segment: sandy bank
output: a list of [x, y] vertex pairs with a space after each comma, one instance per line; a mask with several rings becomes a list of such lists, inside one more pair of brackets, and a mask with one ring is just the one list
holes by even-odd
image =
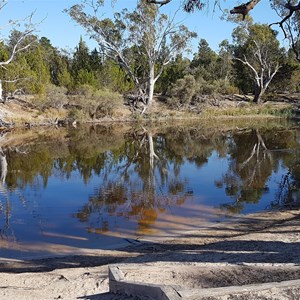
[[[202, 229], [192, 231], [180, 236], [153, 243], [143, 242], [137, 245], [117, 250], [100, 250], [93, 254], [34, 260], [1, 260], [0, 289], [0, 299], [7, 299], [123, 299], [119, 296], [108, 294], [108, 265], [118, 265], [122, 267], [128, 280], [157, 284], [174, 284], [186, 288], [206, 288], [300, 279], [300, 211], [268, 212], [244, 216], [234, 219], [227, 223], [218, 224]], [[267, 298], [259, 299], [292, 299], [298, 291], [294, 290], [293, 293], [289, 293], [273, 295], [270, 291]]]

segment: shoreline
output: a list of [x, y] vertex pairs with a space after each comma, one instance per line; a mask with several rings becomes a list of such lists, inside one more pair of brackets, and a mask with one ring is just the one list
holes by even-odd
[[268, 101], [258, 105], [253, 105], [248, 102], [246, 106], [238, 104], [246, 102], [243, 100], [223, 100], [222, 105], [214, 106], [208, 105], [203, 108], [200, 113], [187, 110], [172, 110], [157, 100], [153, 103], [153, 107], [149, 108], [149, 111], [143, 116], [133, 112], [125, 105], [117, 111], [115, 115], [109, 116], [94, 120], [86, 118], [84, 119], [70, 119], [68, 116], [68, 109], [64, 108], [60, 109], [47, 109], [44, 111], [40, 111], [36, 108], [30, 106], [26, 101], [17, 98], [0, 104], [1, 111], [0, 118], [1, 129], [18, 128], [28, 128], [61, 126], [81, 124], [114, 124], [123, 123], [127, 124], [165, 122], [192, 120], [208, 121], [217, 119], [221, 121], [226, 120], [253, 119], [276, 119], [280, 118], [282, 119], [297, 118], [298, 106], [294, 103], [288, 103], [285, 101]]
[[[300, 210], [282, 210], [284, 211], [266, 212], [244, 215], [229, 222], [191, 231], [186, 234], [156, 242], [144, 243], [114, 250], [100, 250], [92, 255], [55, 257], [45, 259], [26, 261], [1, 261], [1, 270], [0, 277], [5, 288], [0, 289], [0, 297], [8, 296], [8, 299], [40, 299], [42, 294], [44, 299], [75, 299], [88, 295], [96, 295], [110, 299], [121, 299], [108, 294], [108, 274], [107, 270], [109, 265], [121, 265], [129, 280], [154, 284], [161, 283], [169, 285], [175, 284], [186, 288], [217, 287], [256, 283], [261, 281], [271, 282], [300, 279], [300, 234], [298, 229], [300, 222]], [[36, 284], [37, 278], [40, 283]]]

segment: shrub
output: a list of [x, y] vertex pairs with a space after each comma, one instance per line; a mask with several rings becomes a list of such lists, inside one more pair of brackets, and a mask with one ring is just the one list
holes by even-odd
[[45, 108], [46, 104], [46, 99], [45, 95], [41, 96], [37, 95], [33, 95], [29, 101], [35, 106], [36, 106], [37, 109], [41, 111]]
[[238, 89], [230, 84], [230, 82], [220, 79], [209, 82], [203, 79], [204, 78], [199, 78], [197, 81], [197, 89], [196, 94], [199, 95], [212, 95], [221, 94], [226, 95], [231, 94], [238, 93]]
[[69, 110], [68, 114], [68, 118], [73, 121], [74, 120], [78, 121], [85, 120], [87, 117], [86, 113], [82, 110], [75, 108], [71, 108], [73, 109]]
[[35, 95], [32, 101], [33, 104], [37, 106], [38, 109], [43, 110], [47, 108], [52, 108], [61, 109], [65, 103], [66, 104], [68, 102], [68, 98], [66, 94], [67, 93], [67, 89], [66, 88], [57, 86], [52, 84], [47, 84], [49, 85], [46, 85], [44, 93], [40, 95]]
[[51, 84], [50, 84], [46, 86], [46, 105], [49, 107], [60, 109], [62, 108], [64, 104], [68, 103], [67, 90], [65, 87], [61, 87]]
[[119, 94], [108, 90], [97, 90], [94, 95], [94, 98], [98, 105], [96, 113], [96, 117], [111, 116], [113, 116], [115, 110], [123, 104], [123, 99], [122, 95]]
[[231, 85], [230, 82], [221, 79], [212, 81], [208, 81], [200, 77], [196, 79], [191, 75], [185, 75], [184, 78], [177, 80], [175, 84], [172, 87], [170, 94], [171, 98], [167, 101], [169, 105], [178, 109], [178, 110], [185, 107], [189, 107], [193, 109], [202, 109], [200, 108], [207, 104], [210, 105], [219, 105], [219, 101], [215, 99], [215, 96], [220, 95], [225, 95], [238, 93], [237, 88]]
[[178, 109], [184, 106], [189, 105], [195, 93], [196, 89], [196, 83], [195, 78], [191, 75], [187, 75], [182, 78], [183, 79], [178, 79], [174, 85], [172, 87], [170, 93], [171, 98], [168, 102], [172, 107], [176, 107]]
[[119, 107], [123, 104], [123, 97], [119, 94], [105, 89], [101, 90], [94, 89], [91, 85], [80, 85], [76, 90], [76, 95], [75, 102], [82, 107], [83, 111], [89, 114], [93, 118], [99, 118], [107, 116], [113, 116], [115, 109]]
[[239, 91], [236, 87], [230, 84], [230, 82], [223, 80], [215, 80], [212, 84], [214, 87], [214, 91], [215, 93], [224, 95], [237, 94]]
[[91, 98], [95, 90], [91, 85], [85, 84], [81, 84], [83, 85], [78, 85], [74, 91], [74, 93], [77, 97], [90, 98]]

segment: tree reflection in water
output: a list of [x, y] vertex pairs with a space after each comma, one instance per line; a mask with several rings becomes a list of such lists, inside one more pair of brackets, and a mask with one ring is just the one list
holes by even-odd
[[270, 208], [274, 209], [275, 208], [295, 208], [300, 209], [300, 139], [298, 135], [298, 145], [294, 148], [295, 149], [288, 154], [290, 155], [285, 155], [284, 159], [284, 163], [289, 170], [283, 175], [281, 180], [278, 186], [275, 199], [270, 204]]
[[[102, 215], [105, 213], [112, 215], [116, 214], [120, 217], [129, 218], [133, 217], [137, 219], [140, 233], [148, 230], [151, 225], [155, 223], [159, 213], [164, 212], [168, 205], [184, 203], [186, 198], [193, 194], [186, 191], [186, 181], [180, 177], [180, 171], [171, 175], [169, 171], [171, 165], [175, 169], [179, 170], [180, 166], [180, 162], [171, 160], [168, 152], [165, 146], [165, 142], [164, 138], [158, 135], [153, 138], [153, 131], [144, 129], [137, 131], [133, 131], [127, 134], [124, 146], [116, 152], [112, 151], [109, 165], [115, 164], [113, 168], [105, 168], [102, 173], [103, 183], [93, 196], [90, 197], [88, 202], [76, 215], [81, 221], [86, 222], [90, 219], [92, 214]], [[107, 231], [109, 222], [104, 218], [97, 228], [88, 228], [92, 232], [102, 232]]]
[[[229, 148], [230, 162], [228, 170], [221, 180], [216, 181], [216, 186], [221, 187], [225, 186], [226, 194], [232, 198], [234, 202], [221, 204], [221, 207], [233, 213], [239, 213], [243, 211], [245, 203], [258, 203], [264, 193], [269, 193], [269, 188], [267, 182], [273, 172], [277, 173], [281, 164], [288, 168], [285, 175], [283, 175], [283, 182], [279, 183], [277, 197], [281, 198], [280, 202], [283, 204], [283, 199], [284, 189], [290, 192], [291, 186], [286, 184], [290, 176], [291, 166], [285, 164], [285, 160], [299, 152], [299, 144], [296, 139], [294, 130], [279, 130], [275, 132], [272, 130], [260, 130], [256, 129], [246, 132], [241, 132], [237, 134], [233, 134], [232, 142]], [[278, 200], [273, 201], [273, 208], [275, 204]]]
[[0, 193], [2, 197], [1, 196], [0, 205], [0, 213], [2, 212], [4, 215], [3, 222], [4, 220], [3, 225], [0, 231], [0, 235], [1, 239], [7, 240], [10, 236], [11, 237], [15, 240], [14, 234], [13, 230], [10, 225], [11, 209], [11, 205], [9, 197], [9, 194], [5, 187], [5, 181], [7, 173], [7, 163], [6, 156], [3, 151], [1, 147], [0, 148]]
[[[55, 132], [50, 130], [42, 134], [40, 132], [24, 141], [11, 143], [0, 141], [0, 183], [1, 187], [0, 214], [3, 220], [1, 231], [1, 239], [14, 238], [14, 232], [10, 223], [11, 217], [14, 213], [14, 208], [9, 198], [11, 191], [23, 191], [28, 187], [38, 190], [42, 188], [47, 189], [49, 181], [58, 178], [65, 184], [73, 177], [79, 175], [85, 185], [97, 178], [97, 187], [77, 206], [72, 207], [73, 216], [85, 224], [89, 232], [104, 233], [111, 229], [113, 217], [125, 219], [129, 222], [136, 222], [140, 233], [149, 232], [162, 214], [179, 205], [184, 206], [189, 198], [196, 198], [203, 195], [195, 192], [200, 182], [192, 184], [186, 166], [195, 166], [193, 172], [203, 171], [209, 164], [212, 157], [222, 158], [226, 163], [226, 168], [221, 179], [209, 178], [217, 188], [222, 188], [225, 192], [220, 205], [226, 212], [238, 213], [243, 212], [246, 205], [250, 203], [258, 203], [264, 194], [269, 192], [268, 181], [274, 173], [284, 170], [282, 174], [282, 181], [278, 183], [276, 197], [270, 204], [272, 208], [299, 203], [300, 172], [299, 149], [299, 128], [264, 129], [263, 125], [260, 129], [227, 129], [223, 127], [213, 128], [193, 124], [188, 126], [165, 126], [134, 129], [127, 127], [93, 126], [88, 129], [60, 129]], [[20, 198], [29, 211], [33, 209], [30, 199], [25, 200], [22, 194]], [[214, 202], [205, 205], [215, 206]]]
[[[11, 192], [9, 188], [8, 188], [6, 184], [6, 180], [8, 172], [8, 167], [7, 156], [0, 146], [0, 216], [3, 212], [3, 224], [0, 230], [0, 238], [3, 240], [7, 240], [16, 241], [15, 233], [11, 225], [10, 220], [12, 216], [12, 205], [10, 197]], [[20, 153], [25, 153], [20, 151], [17, 147], [9, 147], [9, 151], [14, 151]], [[5, 138], [6, 132], [1, 136], [1, 140]], [[20, 196], [19, 194], [21, 202], [24, 199], [21, 194]]]

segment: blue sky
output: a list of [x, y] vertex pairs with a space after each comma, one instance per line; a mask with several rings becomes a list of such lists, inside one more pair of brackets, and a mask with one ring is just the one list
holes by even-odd
[[[37, 22], [43, 20], [38, 29], [37, 35], [41, 37], [45, 36], [50, 39], [53, 46], [70, 50], [74, 49], [78, 42], [81, 34], [91, 49], [97, 45], [85, 37], [85, 33], [79, 26], [75, 24], [63, 10], [81, 1], [67, 0], [9, 0], [7, 5], [0, 13], [0, 26], [6, 23], [8, 19], [21, 19], [28, 15], [34, 10], [35, 14], [34, 18]], [[189, 14], [180, 11], [177, 15], [177, 20], [182, 22], [191, 30], [197, 32], [198, 37], [194, 42], [194, 51], [196, 51], [199, 39], [203, 38], [207, 40], [211, 48], [217, 51], [219, 42], [225, 39], [231, 39], [231, 33], [235, 25], [225, 21], [220, 20], [221, 11], [217, 8], [214, 13], [213, 6], [206, 9]], [[251, 15], [257, 23], [271, 23], [278, 20], [278, 16], [270, 9], [269, 2], [265, 0], [260, 2], [251, 13]], [[103, 12], [107, 17], [111, 16], [114, 11], [119, 11], [123, 8], [131, 8], [135, 6], [137, 0], [118, 0], [114, 7], [111, 6], [110, 0], [105, 0], [109, 3], [103, 8]], [[163, 7], [163, 12], [169, 15], [173, 15], [180, 5], [180, 0], [173, 0], [171, 3]], [[237, 0], [229, 0], [225, 1], [221, 0], [222, 8], [231, 8], [237, 4]]]

